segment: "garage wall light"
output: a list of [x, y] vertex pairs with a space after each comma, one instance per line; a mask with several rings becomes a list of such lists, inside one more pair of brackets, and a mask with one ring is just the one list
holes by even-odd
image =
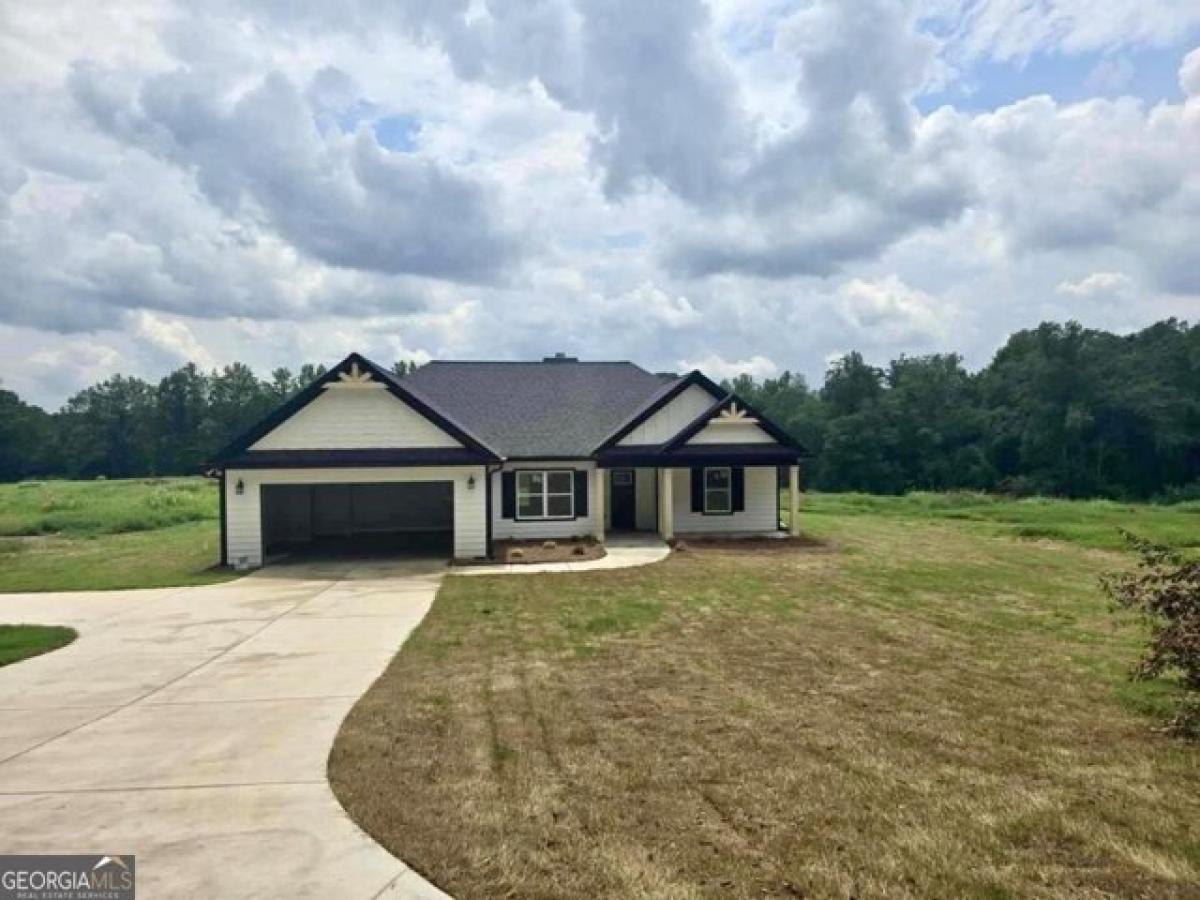
[[235, 486], [235, 492], [238, 496], [245, 494], [245, 485], [243, 479], [238, 479]]
[[469, 490], [473, 490], [475, 487], [475, 479], [473, 474], [468, 476], [467, 486]]

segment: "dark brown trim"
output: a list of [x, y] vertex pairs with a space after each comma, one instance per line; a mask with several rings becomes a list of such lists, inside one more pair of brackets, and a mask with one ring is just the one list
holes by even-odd
[[527, 462], [525, 463], [543, 461], [557, 463], [569, 463], [590, 462], [594, 460], [594, 456], [585, 455], [579, 456], [558, 456], [541, 454], [543, 455], [533, 455], [511, 456], [505, 458], [505, 463]]
[[219, 517], [220, 551], [219, 561], [222, 567], [228, 566], [228, 534], [226, 488], [226, 474], [223, 469], [219, 474], [218, 480], [219, 494]]
[[493, 517], [493, 475], [503, 469], [499, 465], [494, 469], [490, 466], [484, 466], [485, 492], [485, 514], [486, 518], [485, 533], [485, 556], [489, 559], [494, 558], [493, 547], [493, 532], [494, 528]]
[[476, 452], [465, 448], [409, 448], [387, 449], [362, 448], [358, 449], [302, 450], [277, 450], [249, 451], [228, 458], [223, 465], [227, 469], [315, 468], [447, 466], [477, 466], [488, 462]]
[[691, 444], [668, 453], [659, 447], [647, 446], [610, 448], [597, 456], [597, 465], [602, 468], [643, 467], [665, 467], [684, 468], [694, 466], [768, 466], [797, 464], [801, 458], [800, 451], [775, 444]]

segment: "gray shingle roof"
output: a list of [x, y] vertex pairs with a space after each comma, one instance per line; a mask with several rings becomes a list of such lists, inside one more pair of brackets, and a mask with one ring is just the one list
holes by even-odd
[[600, 443], [662, 391], [664, 383], [676, 380], [651, 373], [629, 362], [472, 362], [434, 361], [405, 376], [402, 383], [430, 401], [505, 457], [583, 457], [591, 455]]

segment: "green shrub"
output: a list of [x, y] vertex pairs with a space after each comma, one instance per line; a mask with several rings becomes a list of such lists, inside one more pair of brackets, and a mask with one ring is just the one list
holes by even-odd
[[1171, 548], [1141, 539], [1128, 532], [1122, 533], [1140, 557], [1136, 571], [1114, 573], [1104, 577], [1102, 587], [1119, 608], [1134, 611], [1146, 620], [1150, 628], [1150, 643], [1133, 670], [1132, 677], [1138, 680], [1176, 678], [1185, 691], [1168, 726], [1178, 734], [1200, 738], [1200, 562], [1185, 559]]

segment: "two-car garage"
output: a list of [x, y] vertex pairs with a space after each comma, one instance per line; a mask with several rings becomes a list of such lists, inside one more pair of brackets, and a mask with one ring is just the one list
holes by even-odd
[[261, 490], [263, 555], [293, 554], [382, 553], [417, 552], [451, 555], [454, 545], [453, 481], [422, 481], [416, 482], [327, 483], [305, 484], [263, 484]]
[[500, 461], [500, 456], [407, 389], [388, 372], [353, 353], [227, 446], [217, 457], [221, 480], [222, 562], [240, 569], [262, 566], [267, 557], [303, 554], [417, 552], [464, 559], [486, 558], [488, 549], [486, 469]]
[[487, 556], [485, 467], [473, 466], [384, 466], [227, 469], [224, 474], [224, 521], [228, 564], [237, 568], [256, 568], [271, 558], [306, 556], [418, 554], [470, 559]]

